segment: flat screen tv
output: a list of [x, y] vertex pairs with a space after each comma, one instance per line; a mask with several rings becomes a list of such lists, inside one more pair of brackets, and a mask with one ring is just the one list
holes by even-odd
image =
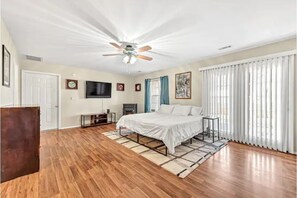
[[111, 92], [112, 84], [110, 83], [102, 82], [86, 81], [86, 98], [111, 98]]

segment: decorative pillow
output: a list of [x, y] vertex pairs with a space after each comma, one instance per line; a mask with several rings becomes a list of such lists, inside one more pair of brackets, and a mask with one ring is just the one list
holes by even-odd
[[187, 116], [190, 114], [191, 110], [192, 107], [190, 106], [181, 106], [177, 105], [177, 107], [176, 105], [172, 112], [172, 115], [176, 115]]
[[173, 110], [173, 109], [176, 107], [172, 105], [168, 105], [162, 104], [157, 112], [159, 113], [170, 114], [171, 114]]
[[191, 113], [190, 114], [194, 116], [198, 116], [202, 115], [202, 108], [201, 107], [197, 107], [193, 106], [191, 110]]

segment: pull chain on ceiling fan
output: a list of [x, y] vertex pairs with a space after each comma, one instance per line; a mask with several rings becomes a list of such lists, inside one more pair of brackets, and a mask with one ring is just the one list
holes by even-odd
[[112, 42], [109, 44], [113, 46], [116, 48], [121, 51], [121, 53], [111, 54], [103, 54], [103, 56], [110, 56], [125, 55], [123, 59], [123, 62], [127, 64], [134, 64], [137, 60], [138, 59], [142, 59], [148, 61], [150, 61], [154, 59], [151, 57], [146, 56], [138, 54], [139, 52], [143, 52], [148, 51], [152, 49], [151, 47], [147, 45], [139, 48], [137, 46], [135, 43], [124, 42], [120, 42], [121, 44], [121, 45]]

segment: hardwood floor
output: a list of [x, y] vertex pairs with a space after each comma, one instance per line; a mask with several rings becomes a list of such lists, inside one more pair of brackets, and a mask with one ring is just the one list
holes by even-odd
[[268, 197], [296, 197], [296, 156], [235, 143], [231, 143], [200, 166], [194, 172], [184, 179], [179, 178], [133, 152], [105, 137], [101, 133], [115, 129], [113, 124], [99, 127], [83, 129], [79, 128], [45, 132], [41, 132], [41, 146], [40, 150], [41, 164], [41, 172], [18, 178], [1, 184], [1, 197], [74, 197], [163, 197]]

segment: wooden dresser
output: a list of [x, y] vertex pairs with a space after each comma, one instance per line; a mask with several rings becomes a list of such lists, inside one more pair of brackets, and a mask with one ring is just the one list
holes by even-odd
[[39, 158], [40, 136], [40, 107], [1, 107], [1, 174], [1, 182], [3, 182], [25, 175], [39, 171]]

